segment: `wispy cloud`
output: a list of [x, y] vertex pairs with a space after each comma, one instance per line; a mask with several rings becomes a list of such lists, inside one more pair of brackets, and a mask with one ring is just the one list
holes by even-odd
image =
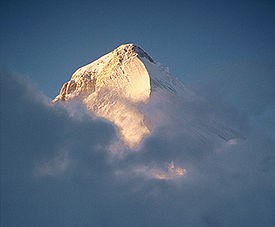
[[62, 152], [58, 152], [51, 160], [41, 161], [35, 165], [34, 175], [39, 176], [53, 176], [53, 177], [62, 175], [63, 174], [69, 169], [70, 165], [72, 165], [72, 161], [69, 159], [69, 155], [68, 152], [64, 151]]

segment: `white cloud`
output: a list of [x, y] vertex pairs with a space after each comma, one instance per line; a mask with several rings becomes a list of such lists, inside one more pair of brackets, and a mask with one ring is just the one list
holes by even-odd
[[[165, 124], [153, 131], [153, 134], [146, 139], [138, 151], [123, 153], [118, 157], [109, 151], [117, 137], [114, 128], [104, 121], [90, 117], [83, 109], [80, 115], [73, 105], [66, 110], [60, 106], [54, 107], [41, 100], [42, 95], [27, 82], [23, 82], [10, 75], [4, 75], [2, 79], [2, 92], [1, 159], [1, 225], [6, 226], [16, 226], [19, 219], [22, 226], [178, 226], [272, 226], [275, 222], [274, 218], [275, 184], [273, 180], [275, 169], [274, 140], [271, 136], [253, 131], [253, 128], [237, 126], [243, 124], [243, 117], [222, 108], [212, 116], [212, 112], [220, 105], [216, 102], [208, 103], [203, 100], [189, 99], [173, 108], [162, 108], [158, 102], [152, 111], [169, 110], [169, 116], [159, 116], [158, 119], [166, 119]], [[229, 126], [238, 132], [238, 137], [231, 137], [229, 133], [221, 136], [228, 136], [227, 142], [219, 138], [215, 127], [211, 128], [212, 136], [205, 136], [208, 129], [201, 126], [202, 119], [214, 120], [213, 124]], [[167, 166], [172, 159], [177, 167], [185, 168], [186, 172], [185, 176], [172, 180], [158, 180], [151, 177], [155, 170], [164, 174], [171, 175]], [[169, 102], [165, 105], [174, 105]]]

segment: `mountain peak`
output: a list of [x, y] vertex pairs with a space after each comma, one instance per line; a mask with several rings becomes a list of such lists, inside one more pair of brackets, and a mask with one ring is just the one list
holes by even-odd
[[116, 48], [113, 52], [117, 54], [118, 56], [122, 57], [126, 55], [127, 56], [135, 54], [140, 58], [145, 58], [149, 60], [150, 62], [155, 63], [153, 59], [140, 47], [133, 43], [126, 43], [128, 44], [123, 44]]
[[151, 93], [160, 90], [164, 92], [170, 92], [174, 93], [176, 89], [174, 81], [167, 71], [163, 69], [160, 65], [155, 63], [153, 59], [140, 47], [134, 44], [124, 44], [118, 47], [111, 52], [92, 62], [80, 68], [74, 72], [70, 80], [63, 85], [58, 96], [51, 102], [67, 102], [73, 100], [77, 100], [83, 103], [90, 112], [113, 123], [119, 131], [120, 137], [125, 144], [132, 148], [136, 147], [146, 135], [150, 134], [151, 128], [146, 117], [139, 109], [139, 105], [148, 103], [151, 97]]

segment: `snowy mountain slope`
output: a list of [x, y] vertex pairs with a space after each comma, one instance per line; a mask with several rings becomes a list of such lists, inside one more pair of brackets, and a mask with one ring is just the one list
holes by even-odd
[[[213, 134], [228, 141], [232, 136], [231, 132], [212, 119], [205, 121], [201, 119], [193, 119], [188, 104], [192, 99], [196, 99], [196, 97], [192, 92], [185, 88], [183, 84], [170, 74], [167, 69], [155, 61], [145, 52], [139, 47], [133, 44], [125, 44], [120, 46], [110, 53], [87, 65], [80, 68], [72, 75], [71, 80], [65, 83], [62, 88], [59, 95], [53, 100], [53, 104], [60, 101], [67, 102], [73, 100], [77, 100], [84, 104], [88, 110], [97, 116], [105, 119], [111, 122], [117, 127], [121, 139], [129, 148], [136, 148], [141, 142], [154, 128], [165, 124], [165, 117], [178, 118], [175, 105], [183, 100], [187, 100], [185, 111], [179, 110], [184, 114], [179, 122], [184, 122], [183, 128], [185, 128], [187, 132], [195, 136], [208, 137]], [[169, 114], [172, 112], [175, 116]]]
[[[158, 70], [161, 70], [151, 57], [140, 48], [133, 44], [126, 44], [119, 47], [112, 52], [85, 66], [78, 69], [72, 76], [71, 80], [63, 85], [59, 95], [53, 101], [53, 103], [60, 101], [69, 101], [75, 99], [79, 100], [86, 106], [88, 110], [94, 113], [98, 116], [107, 119], [116, 125], [123, 140], [128, 146], [132, 148], [138, 145], [145, 136], [150, 133], [150, 129], [145, 123], [143, 114], [138, 110], [137, 106], [142, 103], [147, 103], [149, 99], [152, 88], [157, 87], [175, 92], [171, 79], [168, 75], [159, 74], [163, 77], [151, 76], [155, 73], [159, 73]], [[149, 75], [148, 66], [154, 73]]]

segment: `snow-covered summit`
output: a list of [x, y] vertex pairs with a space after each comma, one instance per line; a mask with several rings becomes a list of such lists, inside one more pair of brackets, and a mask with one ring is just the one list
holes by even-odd
[[89, 64], [80, 68], [72, 75], [71, 80], [65, 83], [61, 89], [59, 94], [52, 102], [78, 100], [84, 104], [89, 111], [113, 123], [118, 129], [120, 136], [125, 144], [132, 148], [137, 146], [146, 135], [150, 133], [150, 129], [143, 113], [139, 110], [138, 105], [149, 101], [152, 92], [156, 90], [162, 90], [169, 93], [174, 93], [181, 89], [176, 87], [181, 83], [176, 83], [174, 78], [170, 75], [166, 69], [156, 62], [141, 48], [134, 44], [125, 44], [118, 47], [114, 50]]
[[135, 55], [136, 55], [140, 58], [145, 58], [150, 61], [150, 62], [155, 63], [153, 59], [140, 47], [135, 44], [131, 43], [127, 44], [124, 44], [120, 46], [114, 50], [114, 54], [115, 52], [119, 57], [124, 58], [125, 56], [128, 57]]

